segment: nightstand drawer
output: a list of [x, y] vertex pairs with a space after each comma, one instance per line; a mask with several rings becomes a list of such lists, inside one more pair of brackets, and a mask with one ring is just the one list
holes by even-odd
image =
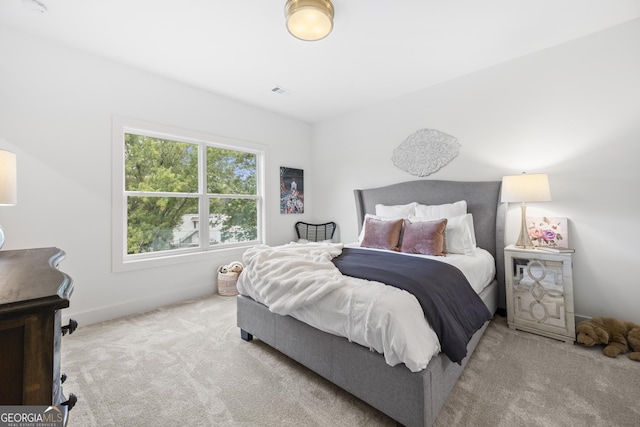
[[541, 324], [551, 327], [557, 327], [559, 333], [567, 330], [567, 325], [565, 307], [565, 297], [562, 292], [552, 291], [541, 291], [545, 293], [538, 296], [533, 295], [534, 291], [529, 288], [515, 286], [513, 292], [514, 318], [524, 322], [529, 322], [532, 327]]

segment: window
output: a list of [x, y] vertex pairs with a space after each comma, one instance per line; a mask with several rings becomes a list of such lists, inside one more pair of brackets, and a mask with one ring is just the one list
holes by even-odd
[[118, 118], [114, 120], [114, 198], [114, 249], [114, 270], [128, 269], [127, 265], [138, 265], [142, 262], [162, 259], [164, 265], [170, 257], [177, 262], [185, 256], [197, 256], [212, 250], [247, 246], [261, 242], [262, 168], [265, 151], [255, 144], [191, 132], [166, 128], [155, 125]]

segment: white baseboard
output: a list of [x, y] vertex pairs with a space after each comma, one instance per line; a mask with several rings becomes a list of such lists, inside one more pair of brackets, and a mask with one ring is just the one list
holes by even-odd
[[587, 320], [592, 318], [589, 316], [584, 316], [576, 314], [575, 317], [575, 323], [576, 325], [582, 321]]
[[211, 284], [187, 288], [180, 288], [179, 290], [157, 295], [152, 295], [146, 298], [122, 303], [82, 312], [74, 312], [67, 309], [62, 311], [62, 324], [66, 325], [71, 317], [77, 321], [80, 327], [88, 325], [148, 311], [164, 306], [199, 297], [210, 295], [216, 291]]

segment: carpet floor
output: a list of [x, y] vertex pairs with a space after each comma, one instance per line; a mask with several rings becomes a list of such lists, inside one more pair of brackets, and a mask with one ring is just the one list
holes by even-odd
[[[74, 334], [63, 338], [62, 367], [68, 377], [63, 391], [78, 395], [78, 403], [70, 414], [69, 427], [144, 426], [396, 426], [393, 420], [256, 339], [249, 343], [241, 340], [235, 322], [235, 298], [213, 295], [140, 314], [79, 328]], [[485, 427], [543, 426], [548, 427], [582, 426], [623, 427], [640, 426], [640, 364], [623, 356], [613, 359], [603, 356], [600, 348], [584, 348], [508, 328], [504, 318], [495, 316], [435, 423], [436, 427], [464, 426]]]

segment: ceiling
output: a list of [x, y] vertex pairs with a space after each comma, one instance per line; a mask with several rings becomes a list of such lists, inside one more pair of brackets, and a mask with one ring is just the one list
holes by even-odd
[[[289, 35], [284, 24], [284, 0], [39, 0], [49, 10], [42, 14], [29, 7], [31, 0], [0, 0], [0, 25], [135, 67], [309, 123], [314, 123], [377, 102], [397, 97], [640, 17], [640, 0], [410, 0], [394, 1], [368, 0], [332, 0], [335, 8], [334, 30], [326, 39], [315, 42], [300, 41]], [[284, 95], [272, 92], [275, 87], [285, 88]]]

